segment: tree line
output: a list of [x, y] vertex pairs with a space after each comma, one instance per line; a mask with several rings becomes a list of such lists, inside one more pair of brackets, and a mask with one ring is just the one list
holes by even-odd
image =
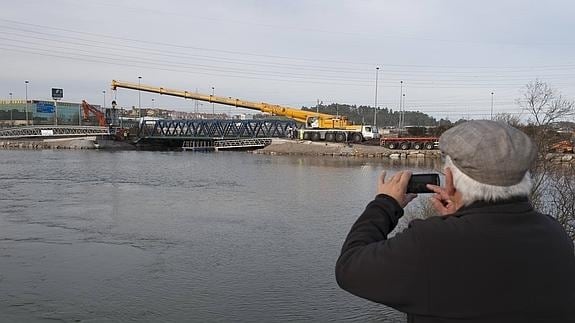
[[[368, 124], [373, 125], [374, 115], [374, 108], [370, 106], [342, 104], [337, 103], [333, 103], [328, 105], [320, 104], [314, 107], [302, 107], [302, 110], [319, 112], [334, 115], [346, 116], [348, 120], [356, 124]], [[435, 126], [453, 124], [448, 120], [442, 119], [438, 120], [433, 117], [418, 111], [403, 111], [403, 125], [426, 126]], [[376, 118], [377, 119], [376, 126], [381, 127], [398, 127], [402, 112], [396, 110], [385, 108], [378, 108]]]

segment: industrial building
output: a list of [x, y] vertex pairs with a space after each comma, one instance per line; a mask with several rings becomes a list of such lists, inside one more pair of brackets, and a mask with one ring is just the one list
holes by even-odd
[[34, 100], [6, 100], [0, 100], [0, 127], [24, 126], [29, 125], [94, 125], [98, 123], [91, 119], [85, 120], [82, 114], [82, 103], [61, 102]]

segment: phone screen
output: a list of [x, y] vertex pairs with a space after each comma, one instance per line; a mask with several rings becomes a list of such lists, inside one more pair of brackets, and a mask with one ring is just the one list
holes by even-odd
[[412, 174], [412, 175], [409, 181], [407, 189], [407, 193], [434, 193], [427, 188], [425, 184], [431, 184], [439, 186], [440, 182], [439, 175], [430, 173], [431, 174]]

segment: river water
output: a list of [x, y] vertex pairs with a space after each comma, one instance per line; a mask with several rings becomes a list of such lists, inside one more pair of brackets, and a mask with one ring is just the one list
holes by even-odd
[[[405, 322], [405, 316], [395, 310], [358, 298], [338, 288], [334, 276], [334, 266], [344, 239], [351, 225], [374, 195], [376, 177], [385, 168], [392, 173], [398, 169], [429, 170], [432, 166], [422, 161], [408, 166], [401, 161], [258, 155], [240, 152], [198, 153], [126, 151], [5, 151], [0, 151], [0, 322], [255, 322], [334, 321], [357, 322]], [[418, 213], [416, 204], [407, 213]]]

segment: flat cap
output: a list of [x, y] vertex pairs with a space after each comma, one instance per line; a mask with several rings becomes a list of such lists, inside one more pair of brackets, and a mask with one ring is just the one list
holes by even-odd
[[481, 183], [498, 186], [511, 186], [519, 183], [531, 166], [536, 157], [536, 147], [528, 136], [521, 131], [505, 123], [486, 120], [476, 120], [465, 122], [448, 130], [442, 134], [439, 140], [439, 147], [442, 152], [450, 157], [456, 167], [471, 178]]

